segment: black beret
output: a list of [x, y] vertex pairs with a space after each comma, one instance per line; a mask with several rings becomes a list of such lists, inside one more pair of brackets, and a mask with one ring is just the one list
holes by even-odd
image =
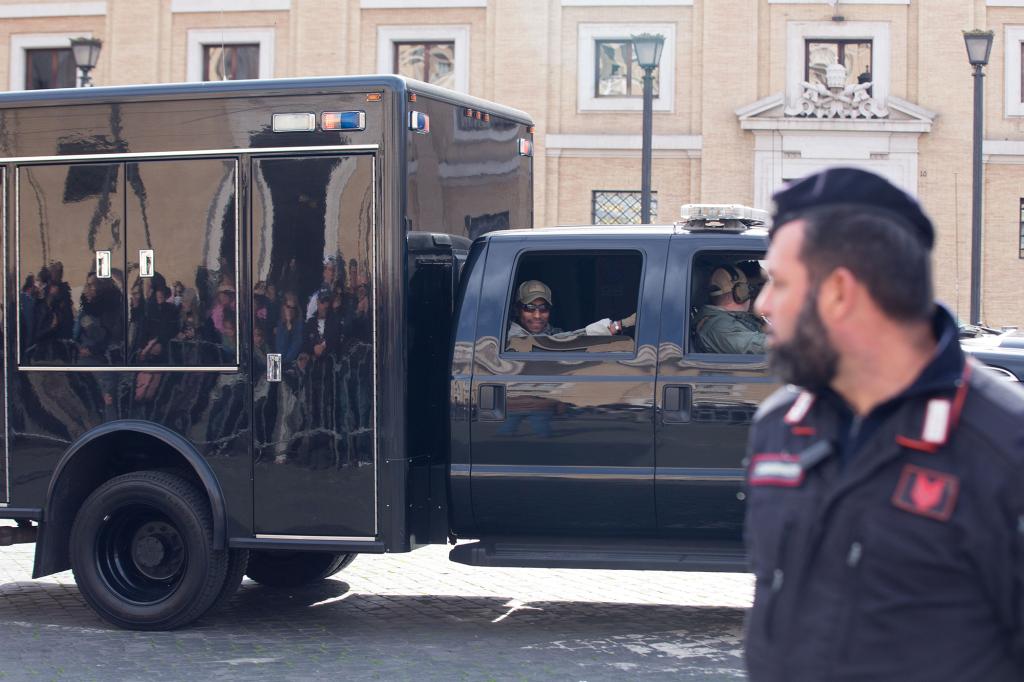
[[917, 200], [879, 175], [859, 169], [841, 167], [827, 169], [790, 183], [774, 194], [772, 215], [773, 229], [798, 218], [809, 210], [831, 205], [860, 206], [889, 212], [904, 222], [922, 241], [927, 248], [931, 249], [934, 243], [934, 227]]

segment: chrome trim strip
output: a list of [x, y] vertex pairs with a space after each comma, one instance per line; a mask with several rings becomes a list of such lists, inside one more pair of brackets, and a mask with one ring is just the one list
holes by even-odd
[[20, 265], [21, 261], [20, 256], [20, 173], [19, 169], [15, 169], [14, 185], [15, 201], [15, 212], [14, 221], [15, 231], [14, 235], [15, 243], [15, 277], [18, 288], [18, 295], [16, 300], [15, 317], [16, 322], [15, 326], [17, 346], [16, 351], [16, 367], [20, 367], [21, 363], [20, 352], [22, 344], [20, 334], [21, 327], [20, 298]]
[[[240, 193], [240, 161], [237, 157], [234, 161], [235, 191], [234, 199], [235, 217], [235, 255], [234, 262], [236, 299], [235, 304], [235, 329], [236, 333], [235, 358], [240, 360], [240, 335], [238, 331], [240, 327], [240, 309], [239, 298], [241, 294], [240, 282], [242, 267], [240, 259], [240, 242], [241, 238], [240, 209], [241, 198]], [[126, 292], [126, 301], [131, 295]], [[250, 312], [251, 310], [251, 295], [250, 297]]]
[[188, 372], [209, 372], [236, 373], [240, 371], [238, 366], [225, 366], [221, 367], [201, 366], [192, 367], [186, 366], [142, 366], [30, 366], [18, 367], [19, 371], [30, 372], [93, 372], [97, 373], [112, 372], [175, 372], [179, 373]]
[[231, 156], [243, 154], [274, 154], [284, 152], [330, 152], [375, 151], [379, 149], [378, 144], [365, 144], [363, 145], [335, 145], [224, 149], [151, 152], [127, 152], [121, 153], [12, 157], [0, 158], [0, 163], [68, 162], [77, 161], [149, 159], [214, 156]]
[[657, 467], [655, 475], [656, 481], [690, 482], [697, 483], [722, 483], [743, 482], [746, 477], [743, 469], [729, 468], [701, 468], [679, 467]]
[[[0, 168], [0, 191], [3, 195], [0, 199], [0, 222], [2, 226], [3, 296], [2, 304], [3, 308], [2, 324], [4, 358], [3, 365], [4, 421], [4, 482], [3, 507], [8, 505], [10, 498], [10, 438], [9, 393], [8, 378], [11, 371], [9, 349], [9, 326], [8, 269], [8, 254], [7, 203], [8, 187], [6, 183], [6, 168]], [[16, 325], [20, 332], [20, 322]]]
[[373, 265], [373, 274], [370, 283], [373, 289], [371, 301], [372, 311], [371, 315], [372, 361], [372, 383], [373, 397], [372, 406], [374, 432], [373, 437], [374, 485], [374, 533], [379, 535], [379, 457], [378, 446], [380, 430], [378, 420], [378, 397], [377, 352], [378, 347], [377, 324], [377, 304], [379, 273], [377, 258], [377, 189], [377, 171], [376, 154], [372, 158], [372, 175], [371, 179], [372, 205], [372, 224], [371, 257]]
[[262, 534], [257, 534], [253, 537], [257, 539], [278, 540], [317, 541], [350, 542], [363, 542], [370, 543], [377, 542], [376, 537], [352, 536], [324, 536], [302, 535]]

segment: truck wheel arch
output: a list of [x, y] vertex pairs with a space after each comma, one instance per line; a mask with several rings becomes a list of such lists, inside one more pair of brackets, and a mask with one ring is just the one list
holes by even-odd
[[[187, 439], [167, 428], [157, 424], [140, 420], [119, 420], [106, 423], [88, 431], [73, 442], [58, 461], [49, 483], [36, 547], [33, 578], [43, 577], [69, 568], [68, 540], [77, 510], [92, 491], [114, 476], [133, 470], [174, 468], [190, 475], [200, 485], [209, 500], [213, 523], [213, 546], [218, 549], [226, 549], [226, 506], [218, 480], [207, 462]], [[114, 460], [127, 447], [149, 446], [137, 465], [116, 466]]]

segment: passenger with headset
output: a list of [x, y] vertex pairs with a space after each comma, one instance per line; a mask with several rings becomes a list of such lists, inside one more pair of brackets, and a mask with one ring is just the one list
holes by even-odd
[[701, 352], [731, 354], [765, 354], [765, 324], [764, 319], [750, 312], [751, 302], [756, 295], [743, 271], [729, 264], [723, 264], [714, 270], [710, 279], [709, 294], [710, 303], [700, 307], [695, 320], [695, 331], [696, 351]]

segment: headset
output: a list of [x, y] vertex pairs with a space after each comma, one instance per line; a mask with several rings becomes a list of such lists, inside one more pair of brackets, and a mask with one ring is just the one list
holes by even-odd
[[714, 277], [714, 272], [719, 269], [723, 270], [730, 276], [731, 286], [728, 290], [724, 290], [717, 284], [712, 282], [709, 292], [711, 296], [717, 296], [730, 293], [734, 302], [738, 304], [742, 304], [751, 300], [754, 296], [749, 283], [745, 275], [731, 264], [723, 263], [716, 268], [712, 273], [712, 280]]

